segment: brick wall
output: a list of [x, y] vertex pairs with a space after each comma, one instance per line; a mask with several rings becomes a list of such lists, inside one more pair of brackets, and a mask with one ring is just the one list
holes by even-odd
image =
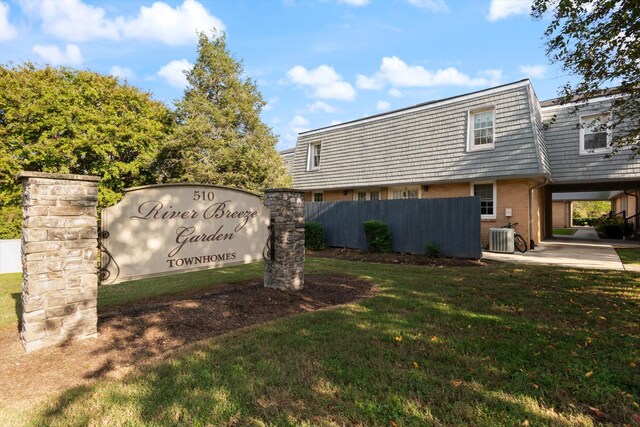
[[331, 190], [324, 192], [324, 200], [328, 202], [339, 201], [354, 201], [354, 195], [353, 190]]
[[[527, 180], [513, 180], [509, 181], [498, 181], [497, 186], [497, 211], [496, 220], [493, 221], [483, 220], [482, 235], [483, 244], [488, 237], [488, 231], [490, 227], [501, 227], [510, 221], [519, 224], [514, 228], [518, 234], [522, 235], [528, 245], [531, 238], [530, 231], [529, 189], [532, 184]], [[513, 215], [509, 218], [505, 216], [505, 208], [511, 208]]]
[[421, 191], [422, 198], [436, 198], [459, 197], [466, 197], [470, 196], [470, 183], [456, 183], [454, 184], [449, 184], [429, 185], [428, 191]]
[[[344, 201], [353, 201], [354, 199], [353, 190], [346, 190], [346, 195], [344, 190], [328, 190], [323, 192], [323, 199], [325, 202]], [[312, 202], [312, 196], [313, 192], [304, 192], [304, 202]]]
[[637, 199], [634, 195], [640, 195], [638, 190], [631, 190], [626, 192], [631, 194], [626, 195], [622, 193], [615, 197], [612, 201], [612, 208], [611, 208], [614, 213], [618, 213], [625, 209], [627, 218], [634, 215], [637, 213]]
[[553, 220], [552, 224], [553, 228], [564, 228], [571, 227], [572, 223], [572, 201], [554, 201], [552, 204], [552, 212]]

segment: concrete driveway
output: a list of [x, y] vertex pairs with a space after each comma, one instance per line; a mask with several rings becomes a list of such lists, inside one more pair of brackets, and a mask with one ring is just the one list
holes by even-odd
[[517, 252], [513, 254], [495, 253], [483, 251], [483, 259], [517, 263], [556, 265], [581, 268], [619, 270], [639, 270], [628, 266], [624, 266], [613, 247], [631, 247], [640, 248], [640, 242], [601, 240], [593, 228], [589, 227], [580, 227], [574, 236], [555, 237], [539, 243], [533, 251], [529, 251], [524, 254]]

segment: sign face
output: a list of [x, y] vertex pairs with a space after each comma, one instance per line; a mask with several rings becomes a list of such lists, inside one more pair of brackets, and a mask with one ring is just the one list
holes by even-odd
[[263, 259], [263, 254], [269, 236], [270, 210], [263, 206], [259, 197], [253, 193], [218, 186], [182, 184], [170, 184], [141, 187], [127, 190], [124, 197], [118, 204], [102, 210], [102, 284], [111, 284], [143, 278], [252, 262]]

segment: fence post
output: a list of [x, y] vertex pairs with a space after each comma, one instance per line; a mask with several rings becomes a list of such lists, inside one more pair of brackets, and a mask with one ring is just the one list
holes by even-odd
[[97, 337], [97, 270], [98, 252], [97, 229], [97, 184], [100, 177], [32, 172], [22, 172], [18, 178], [23, 183], [23, 218], [22, 251], [23, 278], [22, 293], [22, 319], [20, 337], [25, 350], [29, 352], [76, 338]]
[[265, 191], [264, 198], [264, 205], [271, 210], [271, 224], [273, 236], [271, 250], [274, 254], [265, 262], [264, 277], [264, 286], [278, 289], [301, 290], [304, 285], [304, 209], [303, 192], [291, 189], [270, 189]]

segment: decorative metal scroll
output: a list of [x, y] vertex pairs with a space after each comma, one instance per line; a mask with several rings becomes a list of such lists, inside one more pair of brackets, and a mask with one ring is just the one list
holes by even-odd
[[266, 261], [271, 261], [275, 260], [275, 233], [273, 224], [270, 224], [268, 228], [269, 228], [269, 238], [265, 244], [265, 247], [263, 251], [263, 259]]
[[[116, 278], [119, 274], [119, 267], [110, 253], [102, 243], [103, 239], [107, 239], [109, 236], [109, 232], [105, 231], [100, 231], [99, 235], [99, 239], [98, 243], [101, 254], [101, 264], [99, 272], [99, 278], [101, 283], [104, 281], [108, 281], [111, 275], [111, 271], [115, 272]], [[111, 265], [113, 262], [113, 268]]]

